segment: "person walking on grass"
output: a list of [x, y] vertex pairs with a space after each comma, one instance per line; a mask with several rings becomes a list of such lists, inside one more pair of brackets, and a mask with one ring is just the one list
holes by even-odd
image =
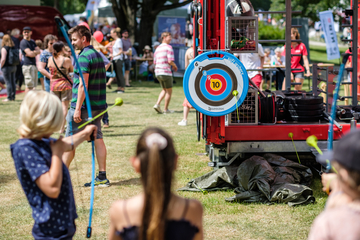
[[7, 94], [7, 98], [3, 100], [3, 102], [14, 101], [15, 101], [16, 89], [16, 73], [17, 65], [20, 64], [14, 65], [9, 63], [10, 51], [14, 51], [18, 53], [19, 53], [18, 49], [16, 49], [14, 43], [11, 38], [10, 35], [6, 34], [3, 38], [1, 45], [1, 61], [0, 59], [1, 70], [3, 71], [4, 79], [6, 84]]
[[[183, 102], [183, 118], [179, 123], [178, 121], [178, 125], [183, 126], [187, 126], [187, 120], [190, 109], [193, 108], [186, 98], [186, 96]], [[188, 48], [185, 54], [185, 69], [187, 68], [190, 63], [191, 63], [194, 58], [194, 50], [192, 46], [192, 44], [190, 44], [190, 48]]]
[[128, 30], [124, 29], [122, 32], [122, 40], [124, 55], [124, 62], [125, 72], [124, 76], [125, 80], [125, 86], [127, 87], [131, 87], [129, 80], [131, 65], [132, 47], [131, 40], [130, 42]]
[[113, 59], [116, 76], [117, 83], [118, 87], [117, 88], [114, 92], [120, 93], [124, 93], [125, 91], [125, 80], [123, 71], [124, 57], [123, 44], [121, 39], [120, 28], [115, 28], [117, 29], [112, 29], [110, 33], [115, 42], [112, 48], [113, 53], [110, 55]]
[[26, 87], [25, 89], [25, 93], [29, 92], [31, 90], [36, 88], [37, 84], [38, 77], [37, 74], [36, 61], [35, 57], [40, 54], [40, 48], [36, 46], [36, 45], [35, 41], [31, 39], [32, 31], [30, 27], [24, 27], [23, 30], [23, 34], [24, 38], [21, 40], [20, 45], [20, 49], [21, 49], [24, 60], [22, 68], [22, 70], [24, 77]]
[[[170, 43], [172, 39], [170, 32], [163, 32], [161, 35], [162, 41], [162, 45], [158, 46], [154, 54], [155, 73], [156, 77], [159, 81], [162, 88], [163, 88], [159, 95], [158, 99], [156, 103], [153, 108], [159, 113], [163, 113], [165, 114], [172, 113], [175, 111], [169, 110], [168, 107], [171, 99], [173, 83], [173, 80], [171, 68], [172, 66], [174, 71], [179, 70], [174, 62], [174, 54], [173, 49]], [[165, 98], [164, 112], [161, 110], [160, 105], [161, 101]]]
[[65, 165], [62, 158], [63, 152], [70, 151], [81, 143], [86, 140], [90, 140], [90, 136], [96, 131], [96, 125], [89, 125], [81, 132], [71, 137], [55, 139], [49, 138], [53, 133], [59, 130], [63, 120], [63, 113], [60, 100], [55, 96], [44, 91], [30, 91], [26, 95], [20, 107], [20, 126], [17, 130], [21, 137], [18, 141], [10, 146], [11, 152], [14, 162], [17, 175], [30, 206], [32, 210], [32, 216], [34, 220], [34, 224], [32, 230], [32, 234], [35, 240], [48, 239], [72, 239], [76, 231], [75, 220], [77, 217], [76, 208], [69, 170]]
[[[78, 60], [81, 70], [75, 65], [72, 93], [72, 98], [69, 110], [66, 119], [67, 123], [66, 136], [70, 136], [72, 134], [83, 130], [83, 128], [78, 129], [79, 126], [87, 121], [88, 117], [88, 113], [86, 107], [84, 87], [86, 87], [89, 95], [92, 113], [92, 116], [96, 116], [106, 109], [106, 73], [104, 61], [101, 56], [90, 43], [91, 38], [91, 34], [88, 28], [84, 26], [77, 26], [71, 29], [67, 32], [71, 34], [72, 44], [76, 50], [80, 50]], [[101, 117], [94, 120], [93, 124], [97, 126], [97, 133], [95, 143], [95, 150], [99, 168], [99, 173], [95, 180], [95, 186], [109, 186], [110, 182], [106, 177], [106, 157], [107, 153], [105, 144], [103, 140], [103, 135], [101, 131]], [[64, 160], [66, 165], [69, 166], [75, 155], [75, 149], [71, 151], [64, 153]], [[84, 79], [85, 86], [80, 78], [80, 70], [82, 71]], [[85, 184], [85, 187], [91, 187], [91, 182]]]
[[128, 200], [121, 200], [114, 203], [109, 211], [110, 215], [110, 220], [109, 239], [114, 240], [118, 239], [129, 240], [147, 239], [148, 240], [166, 240], [170, 239], [195, 240], [199, 240], [203, 239], [203, 226], [202, 222], [203, 210], [201, 203], [196, 200], [183, 198], [172, 192], [172, 184], [173, 176], [177, 166], [178, 156], [175, 151], [172, 138], [160, 128], [147, 128], [141, 135], [138, 141], [136, 149], [136, 155], [130, 159], [132, 165], [135, 171], [141, 174], [142, 192]]

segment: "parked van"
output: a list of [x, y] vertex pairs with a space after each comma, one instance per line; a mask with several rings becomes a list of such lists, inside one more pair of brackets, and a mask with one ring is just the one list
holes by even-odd
[[51, 7], [41, 6], [15, 5], [0, 5], [0, 32], [6, 33], [8, 29], [13, 30], [11, 29], [18, 28], [22, 32], [23, 27], [27, 26], [31, 27], [32, 31], [32, 39], [36, 40], [39, 39], [43, 40], [47, 34], [52, 34], [58, 37], [59, 39], [64, 40], [63, 36], [60, 30], [57, 26], [54, 19], [55, 16], [59, 16], [70, 29], [68, 24], [60, 12], [56, 9]]

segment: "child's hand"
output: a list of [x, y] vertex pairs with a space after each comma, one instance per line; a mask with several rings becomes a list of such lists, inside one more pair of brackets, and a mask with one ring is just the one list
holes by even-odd
[[95, 125], [89, 124], [91, 125], [87, 125], [83, 131], [83, 132], [85, 135], [85, 139], [88, 141], [92, 140], [90, 138], [91, 135], [93, 135], [94, 139], [96, 139], [97, 127]]
[[323, 187], [322, 190], [325, 192], [329, 193], [331, 189], [332, 190], [337, 190], [336, 187], [337, 187], [336, 182], [336, 177], [337, 177], [335, 173], [324, 173], [321, 175], [321, 179]]

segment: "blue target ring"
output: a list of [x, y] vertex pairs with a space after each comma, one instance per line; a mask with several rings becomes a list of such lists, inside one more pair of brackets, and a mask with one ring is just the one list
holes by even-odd
[[[204, 53], [196, 57], [189, 65], [185, 72], [183, 83], [184, 92], [187, 99], [194, 108], [200, 112], [209, 116], [222, 116], [230, 113], [236, 110], [236, 106], [240, 106], [245, 99], [247, 95], [249, 84], [248, 76], [245, 68], [241, 62], [234, 56], [226, 52], [217, 51]], [[237, 90], [239, 94], [235, 98], [232, 94], [233, 90]]]
[[[200, 83], [200, 88], [204, 96], [210, 100], [215, 101], [219, 101], [223, 99], [227, 96], [233, 92], [231, 92], [232, 86], [232, 82], [230, 76], [224, 70], [220, 69], [212, 69], [206, 72], [209, 74], [206, 76], [202, 76]], [[214, 74], [218, 74], [223, 76], [227, 82], [227, 86], [225, 90], [222, 94], [218, 95], [214, 95], [208, 92], [206, 88], [205, 83], [207, 80], [207, 76], [212, 75]]]

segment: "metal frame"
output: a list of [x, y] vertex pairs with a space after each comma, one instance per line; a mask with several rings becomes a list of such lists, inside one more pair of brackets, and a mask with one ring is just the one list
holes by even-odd
[[[245, 124], [237, 125], [225, 125], [225, 116], [219, 117], [214, 117], [204, 116], [207, 122], [205, 132], [207, 136], [206, 143], [210, 150], [210, 161], [212, 161], [214, 167], [227, 165], [228, 164], [217, 164], [222, 161], [222, 156], [227, 158], [233, 154], [236, 156], [231, 159], [233, 161], [243, 153], [261, 153], [265, 151], [274, 152], [295, 152], [289, 133], [293, 133], [293, 140], [298, 152], [313, 153], [312, 149], [306, 145], [306, 138], [311, 135], [315, 135], [319, 140], [319, 144], [325, 148], [328, 132], [329, 123], [325, 122], [299, 123], [264, 124], [250, 125]], [[226, 49], [225, 32], [227, 31], [225, 11], [224, 7], [225, 0], [199, 0], [203, 7], [203, 24], [200, 28], [201, 42], [200, 48], [207, 49]], [[291, 40], [291, 27], [301, 27], [291, 25], [292, 14], [300, 12], [292, 12], [291, 5], [291, 0], [286, 0], [286, 11], [280, 13], [286, 13], [286, 35], [285, 40], [272, 40], [270, 41], [285, 42], [286, 46], [291, 46], [291, 43], [298, 40]], [[291, 90], [291, 80], [290, 76], [291, 70], [291, 47], [286, 47], [286, 56], [286, 89]], [[334, 130], [334, 139], [339, 139], [342, 135], [350, 130], [350, 124], [346, 123], [339, 123]], [[319, 92], [317, 87], [318, 77], [316, 73], [322, 70], [314, 63], [313, 70], [313, 94], [318, 95]], [[357, 74], [352, 74], [355, 84], [352, 91], [356, 91], [355, 97], [357, 97]], [[357, 7], [353, 7], [354, 11], [354, 26], [357, 30]], [[354, 37], [354, 46], [358, 46], [357, 45], [357, 31]], [[357, 51], [353, 51], [353, 59], [357, 59]], [[354, 63], [354, 73], [358, 71]], [[328, 74], [328, 69], [322, 77]], [[276, 13], [274, 12], [261, 12], [264, 13]], [[269, 40], [258, 40], [258, 42], [265, 41]], [[357, 0], [354, 4], [358, 5]]]

